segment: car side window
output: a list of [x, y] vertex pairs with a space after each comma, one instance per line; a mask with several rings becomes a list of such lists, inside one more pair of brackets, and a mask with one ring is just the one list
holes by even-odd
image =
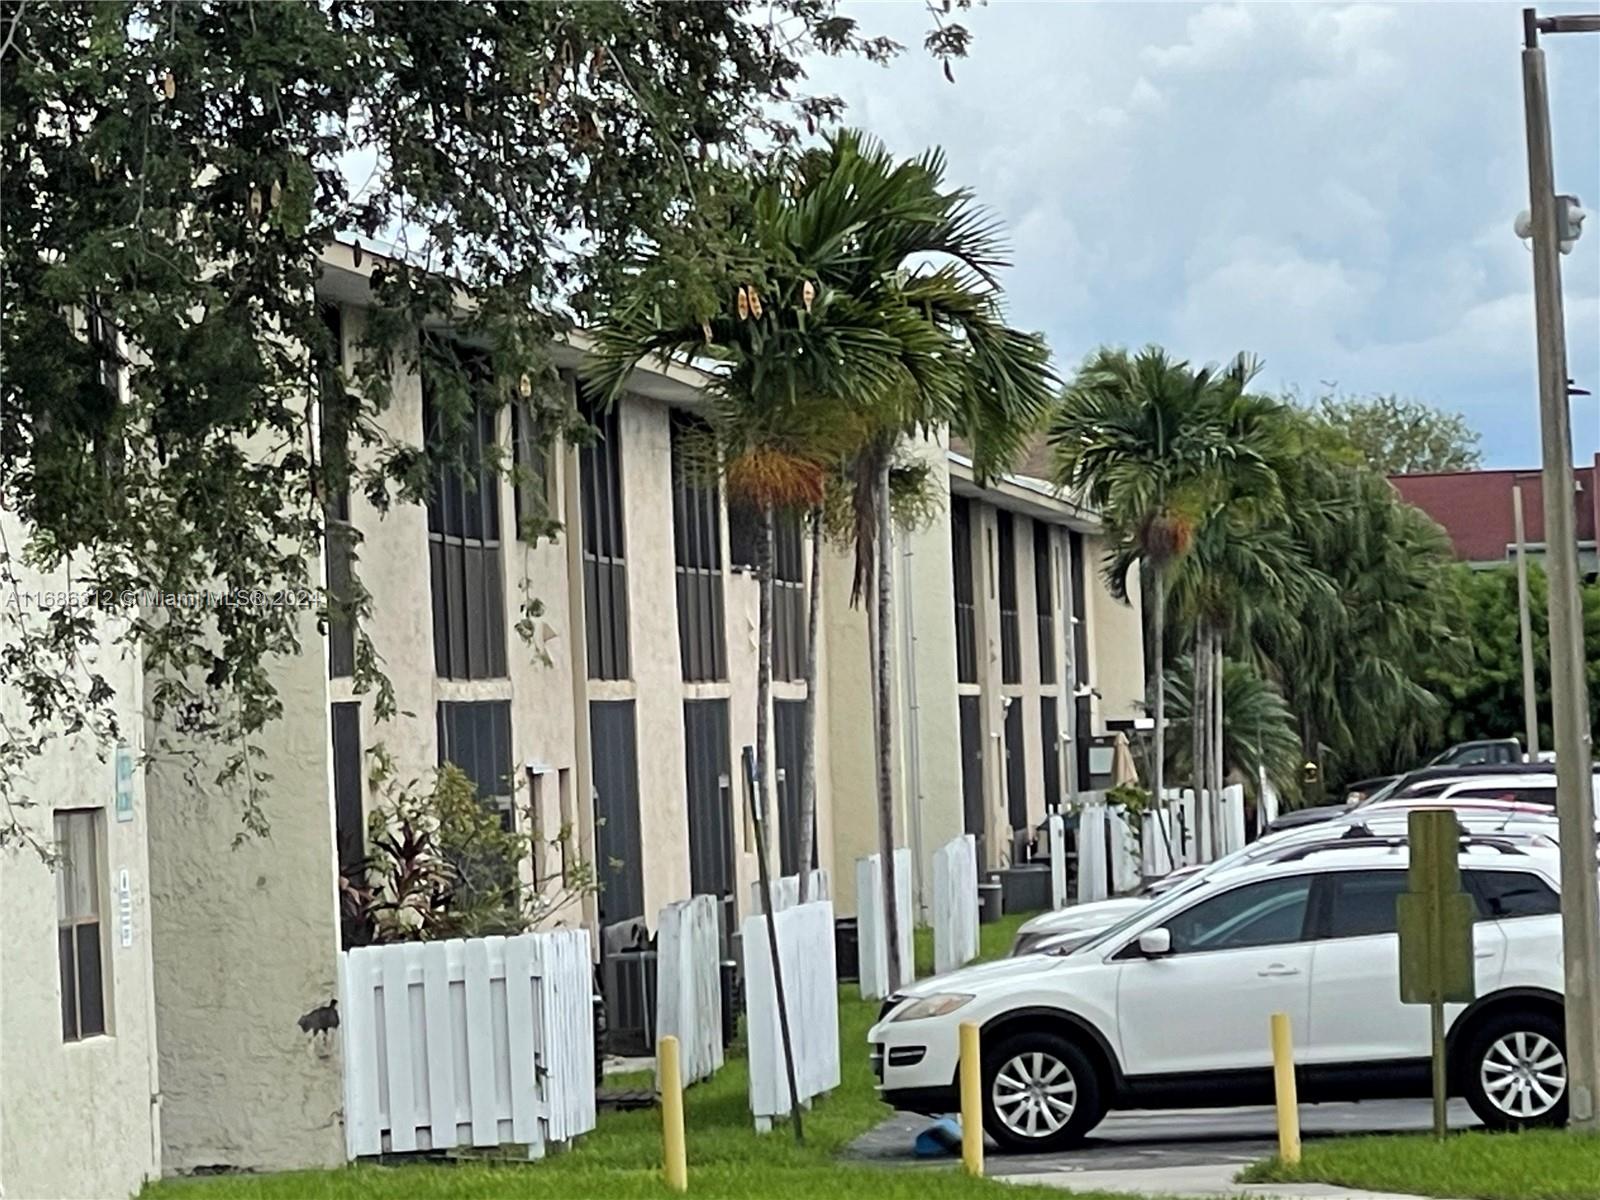
[[1554, 807], [1555, 803], [1556, 789], [1552, 787], [1501, 786], [1496, 787], [1463, 789], [1453, 793], [1450, 798], [1455, 799], [1486, 799], [1507, 802], [1526, 803]]
[[1480, 919], [1510, 919], [1523, 917], [1558, 915], [1560, 911], [1560, 895], [1541, 878], [1529, 872], [1471, 869], [1465, 873], [1469, 889], [1474, 896]]
[[1267, 880], [1243, 886], [1200, 902], [1172, 917], [1167, 923], [1173, 953], [1191, 953], [1235, 949], [1296, 942], [1302, 939], [1311, 885], [1310, 877], [1304, 876]]
[[1323, 936], [1329, 938], [1354, 938], [1395, 933], [1397, 929], [1397, 897], [1407, 890], [1408, 879], [1405, 870], [1387, 870], [1338, 872], [1327, 875], [1328, 905]]

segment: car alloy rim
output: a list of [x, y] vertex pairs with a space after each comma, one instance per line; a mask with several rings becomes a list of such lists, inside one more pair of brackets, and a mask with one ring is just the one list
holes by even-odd
[[1008, 1061], [995, 1076], [991, 1089], [992, 1104], [1001, 1123], [1012, 1133], [1024, 1138], [1041, 1138], [1057, 1133], [1066, 1125], [1075, 1110], [1077, 1097], [1076, 1083], [1071, 1071], [1061, 1060], [1046, 1052], [1033, 1051], [1017, 1055]]
[[1480, 1080], [1485, 1093], [1494, 1105], [1509, 1116], [1520, 1119], [1537, 1118], [1549, 1112], [1558, 1104], [1566, 1088], [1566, 1070], [1563, 1053], [1553, 1042], [1538, 1033], [1520, 1031], [1506, 1034], [1491, 1045], [1480, 1064]]

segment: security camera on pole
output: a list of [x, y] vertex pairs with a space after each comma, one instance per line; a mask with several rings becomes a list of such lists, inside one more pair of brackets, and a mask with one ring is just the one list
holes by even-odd
[[1584, 214], [1575, 197], [1555, 195], [1544, 53], [1538, 45], [1539, 33], [1600, 32], [1600, 14], [1539, 18], [1533, 9], [1525, 9], [1522, 61], [1529, 163], [1530, 211], [1517, 221], [1517, 233], [1532, 241], [1537, 336], [1552, 695], [1561, 850], [1566, 1043], [1570, 1129], [1600, 1133], [1600, 911], [1594, 853], [1594, 812], [1573, 500], [1574, 479], [1559, 258], [1580, 236]]

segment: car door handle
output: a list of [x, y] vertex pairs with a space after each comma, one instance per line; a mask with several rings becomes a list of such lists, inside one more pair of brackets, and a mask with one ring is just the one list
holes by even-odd
[[1299, 969], [1281, 964], [1272, 964], [1257, 972], [1259, 978], [1276, 978], [1297, 976], [1301, 973]]
[[1480, 950], [1475, 952], [1475, 958], [1481, 960], [1490, 959], [1494, 957], [1496, 952], [1492, 950]]

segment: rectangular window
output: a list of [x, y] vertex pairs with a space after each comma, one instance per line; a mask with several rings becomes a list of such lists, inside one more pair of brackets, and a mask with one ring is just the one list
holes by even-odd
[[1068, 575], [1070, 580], [1072, 624], [1070, 632], [1073, 649], [1073, 676], [1069, 681], [1074, 711], [1075, 743], [1073, 747], [1077, 779], [1083, 787], [1090, 778], [1089, 759], [1091, 720], [1090, 694], [1087, 689], [1092, 679], [1088, 654], [1087, 627], [1084, 572], [1085, 568], [1082, 535], [1076, 532], [1068, 532]]
[[341, 871], [347, 875], [359, 867], [365, 856], [365, 821], [362, 789], [360, 707], [359, 702], [338, 702], [331, 705], [331, 726], [334, 796], [336, 815], [336, 840]]
[[1039, 660], [1039, 676], [1041, 684], [1054, 684], [1056, 679], [1056, 649], [1054, 623], [1053, 555], [1050, 544], [1050, 527], [1043, 522], [1033, 521], [1034, 568]]
[[1042, 696], [1040, 700], [1041, 712], [1041, 743], [1043, 762], [1043, 792], [1047, 813], [1057, 812], [1061, 802], [1061, 767], [1059, 725], [1056, 696]]
[[720, 491], [713, 474], [708, 474], [702, 461], [708, 448], [709, 425], [691, 415], [675, 411], [671, 415], [671, 447], [673, 482], [673, 515], [677, 605], [682, 675], [686, 681], [718, 681], [727, 677], [722, 567]]
[[[802, 833], [801, 816], [801, 788], [804, 753], [804, 701], [780, 701], [773, 704], [776, 771], [775, 789], [778, 811], [780, 864], [782, 875], [796, 874], [800, 870]], [[818, 866], [818, 849], [813, 805], [810, 868]]]
[[800, 680], [804, 675], [806, 628], [805, 559], [805, 539], [801, 514], [792, 510], [774, 512], [773, 613], [773, 677], [782, 680]]
[[1004, 730], [1004, 747], [1006, 758], [1006, 785], [1009, 821], [1014, 832], [1029, 829], [1026, 781], [1025, 739], [1023, 720], [1023, 702], [1021, 697], [1011, 697], [1005, 707]]
[[623, 507], [620, 423], [616, 404], [598, 409], [585, 398], [580, 400], [580, 411], [596, 433], [580, 450], [580, 482], [582, 517], [582, 539], [588, 676], [597, 679], [627, 679], [631, 673]]
[[353, 611], [354, 595], [355, 530], [351, 522], [349, 478], [349, 445], [355, 414], [355, 399], [344, 392], [337, 368], [344, 366], [342, 311], [337, 305], [323, 308], [323, 317], [334, 346], [334, 369], [324, 375], [319, 388], [321, 417], [320, 442], [323, 463], [330, 476], [328, 497], [324, 505], [325, 531], [325, 583], [328, 599], [329, 678], [350, 677], [354, 669], [355, 620]]
[[950, 516], [956, 632], [957, 678], [960, 683], [977, 683], [976, 626], [970, 512], [968, 500], [954, 496], [951, 501]]
[[631, 701], [590, 701], [591, 762], [595, 829], [596, 879], [600, 888], [597, 904], [601, 926], [644, 915], [644, 901], [635, 707]]
[[1404, 870], [1332, 872], [1324, 877], [1329, 891], [1325, 937], [1338, 939], [1393, 934], [1397, 931], [1397, 900], [1408, 888], [1408, 877]]
[[1015, 552], [1014, 518], [1010, 512], [1002, 511], [997, 513], [998, 525], [998, 547], [999, 601], [1003, 683], [1020, 683], [1020, 639]]
[[439, 702], [437, 709], [438, 763], [457, 766], [474, 785], [479, 799], [502, 814], [502, 822], [509, 831], [514, 825], [514, 786], [509, 701], [472, 701], [468, 702]]
[[1474, 869], [1463, 872], [1468, 890], [1474, 895], [1480, 919], [1509, 919], [1536, 916], [1556, 916], [1560, 914], [1560, 897], [1543, 879], [1529, 872], [1480, 870]]
[[103, 818], [99, 809], [57, 811], [54, 816], [54, 836], [59, 860], [56, 866], [59, 965], [63, 1039], [71, 1042], [106, 1033], [106, 1005], [101, 908]]
[[735, 800], [730, 783], [730, 742], [728, 701], [714, 700], [686, 700], [683, 706], [685, 741], [686, 791], [691, 893], [730, 898], [735, 891], [737, 876], [734, 851]]
[[[492, 449], [496, 444], [496, 411], [481, 392], [488, 387], [487, 364], [474, 367], [480, 374], [480, 392], [467, 420], [459, 461], [441, 461], [436, 465], [428, 503], [430, 563], [436, 675], [460, 680], [506, 677], [506, 634], [498, 473], [490, 466]], [[444, 426], [447, 415], [433, 400], [425, 379], [424, 418], [431, 449], [440, 454], [447, 441]]]

